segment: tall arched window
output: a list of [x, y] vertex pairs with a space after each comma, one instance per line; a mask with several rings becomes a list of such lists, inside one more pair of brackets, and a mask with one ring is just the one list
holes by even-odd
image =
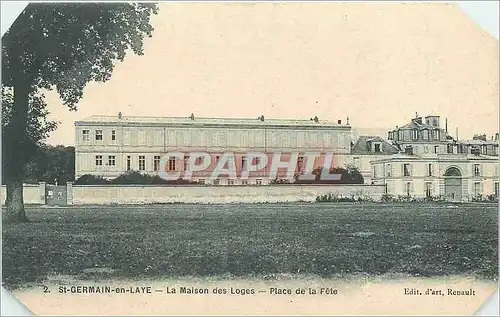
[[449, 167], [446, 171], [444, 175], [445, 176], [451, 176], [460, 177], [461, 175], [461, 173], [459, 169], [455, 167]]

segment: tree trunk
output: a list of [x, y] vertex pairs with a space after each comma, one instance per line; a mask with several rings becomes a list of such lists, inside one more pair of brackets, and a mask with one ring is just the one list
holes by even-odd
[[28, 220], [26, 216], [24, 207], [23, 198], [23, 186], [22, 182], [16, 181], [8, 181], [7, 184], [7, 195], [6, 206], [7, 210], [3, 216], [3, 221], [8, 222], [27, 222]]
[[27, 126], [26, 122], [28, 117], [30, 88], [26, 83], [21, 80], [14, 86], [14, 102], [11, 120], [4, 130], [2, 137], [2, 151], [3, 157], [6, 161], [4, 175], [7, 187], [6, 210], [3, 215], [3, 219], [10, 222], [24, 222], [28, 221], [25, 213], [23, 197], [23, 185], [24, 167], [26, 164], [29, 156], [28, 152], [29, 142], [27, 142]]

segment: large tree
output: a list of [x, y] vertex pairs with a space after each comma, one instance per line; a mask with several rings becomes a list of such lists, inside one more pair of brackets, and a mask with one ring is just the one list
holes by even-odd
[[2, 39], [2, 86], [13, 88], [12, 110], [3, 128], [2, 135], [4, 169], [3, 174], [7, 187], [6, 211], [3, 216], [7, 221], [27, 221], [23, 205], [22, 184], [24, 168], [31, 154], [29, 134], [32, 128], [29, 120], [29, 111], [34, 99], [41, 98], [40, 92], [44, 89], [56, 89], [65, 105], [75, 111], [77, 103], [83, 95], [83, 89], [88, 82], [109, 80], [115, 64], [119, 61], [123, 61], [129, 49], [139, 55], [143, 55], [143, 39], [152, 35], [153, 28], [150, 23], [151, 14], [157, 14], [158, 9], [155, 4], [135, 3], [37, 3], [28, 5], [5, 34]]

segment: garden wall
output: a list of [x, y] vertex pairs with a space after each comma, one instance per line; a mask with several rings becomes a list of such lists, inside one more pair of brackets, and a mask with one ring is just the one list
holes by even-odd
[[68, 185], [68, 204], [133, 204], [156, 203], [259, 203], [313, 201], [320, 195], [332, 194], [344, 197], [369, 197], [377, 201], [385, 193], [385, 185], [366, 185], [277, 185], [255, 186], [200, 186], [186, 185], [182, 186], [128, 185]]
[[[38, 184], [23, 184], [23, 196], [25, 204], [45, 204], [45, 183]], [[6, 186], [2, 185], [0, 190], [1, 202], [4, 206], [6, 197]]]

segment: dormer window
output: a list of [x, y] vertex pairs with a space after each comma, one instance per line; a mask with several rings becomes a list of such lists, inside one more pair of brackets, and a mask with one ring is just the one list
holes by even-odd
[[436, 129], [437, 130], [433, 130], [433, 139], [438, 140], [440, 139], [440, 131]]
[[381, 152], [381, 143], [374, 143], [374, 152], [379, 153]]
[[417, 140], [418, 138], [418, 131], [417, 129], [413, 129], [412, 132], [412, 138], [413, 140]]

